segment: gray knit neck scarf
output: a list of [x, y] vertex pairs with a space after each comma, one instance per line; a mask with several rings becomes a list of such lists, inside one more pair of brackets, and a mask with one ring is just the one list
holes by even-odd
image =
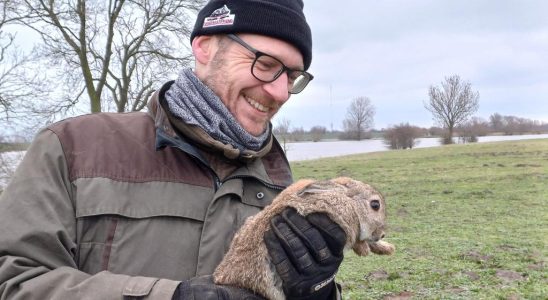
[[197, 77], [191, 69], [186, 68], [181, 72], [179, 76], [166, 93], [165, 96], [170, 112], [175, 116], [183, 120], [185, 123], [198, 126], [216, 140], [226, 144], [230, 144], [241, 151], [248, 150], [259, 151], [268, 138], [270, 133], [269, 127], [258, 137], [250, 134], [242, 127], [223, 103], [219, 97]]

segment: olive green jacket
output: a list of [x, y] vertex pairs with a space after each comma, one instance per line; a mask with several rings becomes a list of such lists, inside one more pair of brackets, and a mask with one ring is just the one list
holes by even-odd
[[148, 113], [103, 113], [72, 118], [49, 126], [38, 134], [0, 199], [0, 299], [122, 299], [126, 295], [146, 299], [170, 299], [180, 281], [196, 276], [211, 274], [222, 258], [235, 232], [249, 216], [256, 214], [292, 181], [289, 165], [280, 147], [273, 137], [261, 151], [243, 153], [214, 141], [197, 128], [186, 127], [170, 117], [162, 107], [163, 93], [169, 88], [169, 83], [150, 101]]

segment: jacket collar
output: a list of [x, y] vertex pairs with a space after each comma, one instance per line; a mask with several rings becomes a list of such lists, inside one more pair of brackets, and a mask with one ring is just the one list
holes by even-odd
[[197, 126], [187, 124], [174, 116], [169, 112], [165, 98], [165, 94], [174, 81], [170, 81], [162, 86], [160, 90], [154, 93], [149, 101], [148, 106], [149, 111], [155, 120], [155, 124], [157, 128], [161, 128], [170, 136], [175, 137], [179, 133], [195, 143], [202, 149], [212, 152], [218, 152], [223, 154], [227, 158], [240, 160], [245, 162], [265, 156], [271, 149], [273, 141], [272, 133], [265, 145], [258, 151], [247, 150], [241, 151], [231, 145], [220, 142], [214, 139], [202, 129]]
[[218, 153], [230, 160], [236, 160], [246, 164], [250, 175], [261, 178], [268, 174], [269, 182], [277, 185], [286, 186], [292, 183], [292, 177], [288, 161], [281, 147], [272, 134], [264, 147], [258, 151], [240, 151], [232, 146], [216, 141], [203, 130], [195, 126], [188, 125], [170, 114], [164, 97], [166, 92], [175, 81], [169, 81], [162, 86], [160, 90], [156, 91], [149, 100], [148, 105], [148, 112], [154, 120], [156, 131], [156, 149], [168, 146], [173, 146], [177, 147], [200, 160], [205, 164], [209, 166], [209, 164], [200, 151], [205, 151], [214, 153]]

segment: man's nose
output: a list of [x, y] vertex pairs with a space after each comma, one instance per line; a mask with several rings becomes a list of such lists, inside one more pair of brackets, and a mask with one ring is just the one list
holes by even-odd
[[264, 84], [264, 89], [278, 102], [283, 103], [287, 101], [289, 97], [288, 86], [288, 80], [287, 73], [283, 72], [277, 79], [272, 82]]

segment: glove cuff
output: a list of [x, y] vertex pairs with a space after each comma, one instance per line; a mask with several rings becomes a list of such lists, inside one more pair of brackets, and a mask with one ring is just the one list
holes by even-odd
[[327, 285], [316, 292], [309, 295], [297, 297], [291, 296], [286, 296], [286, 300], [322, 300], [337, 299], [337, 294], [338, 290], [335, 286], [335, 282], [333, 281]]

